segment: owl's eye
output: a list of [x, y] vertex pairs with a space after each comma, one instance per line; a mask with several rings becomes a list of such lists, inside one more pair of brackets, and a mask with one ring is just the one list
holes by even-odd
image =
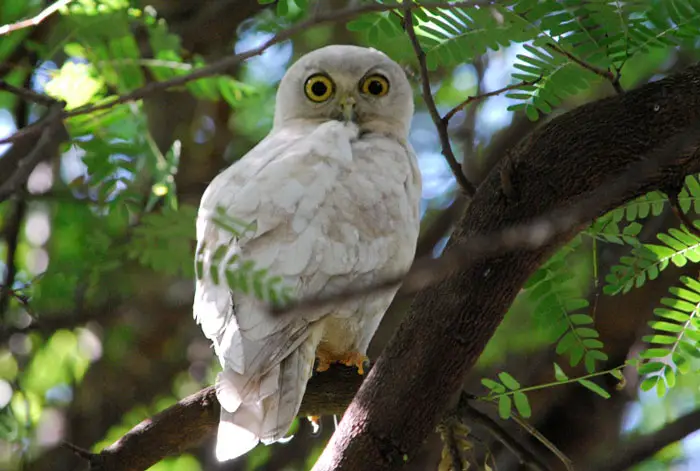
[[316, 74], [311, 76], [306, 80], [304, 89], [307, 97], [312, 101], [318, 103], [328, 100], [332, 95], [334, 91], [334, 83], [326, 74]]
[[360, 89], [362, 93], [371, 95], [379, 97], [383, 96], [387, 94], [389, 90], [389, 83], [387, 79], [383, 76], [378, 74], [374, 74], [364, 78], [360, 85]]

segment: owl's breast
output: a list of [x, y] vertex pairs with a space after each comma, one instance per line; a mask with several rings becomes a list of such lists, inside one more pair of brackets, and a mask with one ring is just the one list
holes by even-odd
[[362, 272], [364, 265], [375, 270], [379, 267], [392, 271], [407, 269], [413, 259], [419, 228], [420, 179], [414, 156], [395, 140], [378, 136], [368, 140], [359, 140], [352, 144], [353, 159], [351, 164], [339, 173], [336, 184], [329, 194], [325, 205], [333, 217], [324, 228], [323, 232], [330, 243], [341, 243], [351, 251], [346, 256], [355, 258], [357, 271]]

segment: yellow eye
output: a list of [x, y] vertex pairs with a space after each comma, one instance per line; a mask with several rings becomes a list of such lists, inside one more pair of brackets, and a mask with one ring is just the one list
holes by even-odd
[[334, 91], [334, 85], [331, 79], [327, 76], [323, 74], [316, 74], [311, 76], [306, 80], [304, 89], [306, 95], [311, 101], [319, 103], [328, 100], [332, 95]]
[[389, 90], [389, 83], [387, 79], [383, 76], [378, 74], [374, 74], [367, 77], [361, 82], [360, 89], [362, 93], [371, 95], [379, 97], [383, 96], [387, 94]]

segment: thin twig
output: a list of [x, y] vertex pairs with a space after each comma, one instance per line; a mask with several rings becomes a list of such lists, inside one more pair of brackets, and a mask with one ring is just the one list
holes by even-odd
[[34, 146], [31, 152], [20, 160], [14, 172], [0, 187], [0, 202], [4, 201], [19, 189], [27, 180], [31, 173], [39, 162], [43, 159], [47, 157], [46, 152], [50, 145], [55, 139], [56, 135], [61, 132], [66, 133], [62, 123], [59, 118], [62, 112], [62, 105], [56, 103], [49, 111], [46, 117], [39, 122], [47, 122], [49, 124], [44, 128], [40, 137]]
[[[322, 24], [344, 22], [363, 14], [395, 10], [407, 7], [400, 3], [383, 4], [375, 3], [370, 3], [356, 7], [325, 13], [308, 19], [278, 33], [260, 46], [246, 52], [225, 57], [190, 73], [159, 82], [152, 82], [129, 93], [111, 98], [100, 104], [83, 106], [70, 111], [64, 111], [57, 119], [64, 119], [108, 109], [121, 104], [137, 101], [155, 92], [184, 85], [190, 82], [207, 77], [224, 74], [243, 61], [261, 54], [271, 47], [289, 39], [298, 33]], [[450, 9], [490, 5], [496, 2], [492, 0], [486, 1], [473, 0], [469, 1], [433, 3], [426, 5], [409, 4], [409, 8]], [[24, 136], [33, 135], [49, 124], [44, 122], [29, 126], [4, 139], [0, 139], [0, 144], [12, 142]]]
[[453, 108], [443, 116], [441, 120], [443, 125], [447, 126], [449, 122], [454, 116], [458, 112], [474, 102], [480, 101], [486, 98], [499, 95], [505, 92], [512, 90], [534, 85], [540, 80], [540, 78], [529, 81], [523, 81], [493, 91], [472, 96], [469, 97], [458, 105]]
[[610, 82], [618, 94], [625, 93], [619, 82], [619, 75], [615, 75], [611, 71], [599, 68], [591, 64], [586, 62], [567, 51], [557, 44], [555, 43], [547, 43], [546, 47], [564, 56], [573, 62]]
[[69, 442], [64, 440], [61, 444], [61, 446], [69, 450], [79, 457], [90, 462], [96, 455], [85, 449]]
[[73, 0], [59, 0], [43, 10], [38, 14], [31, 18], [19, 21], [19, 22], [8, 24], [0, 27], [0, 36], [2, 36], [15, 31], [38, 25], [48, 17], [63, 7], [69, 4]]
[[567, 470], [568, 471], [573, 471], [574, 469], [572, 461], [560, 450], [549, 440], [534, 427], [520, 417], [519, 417], [517, 413], [513, 413], [512, 418], [515, 422], [554, 454], [562, 463]]
[[423, 98], [430, 115], [437, 129], [442, 148], [442, 153], [451, 169], [458, 184], [470, 198], [475, 194], [476, 189], [466, 177], [452, 149], [447, 129], [446, 122], [441, 118], [432, 95], [430, 84], [430, 79], [426, 61], [426, 55], [419, 43], [413, 24], [413, 14], [412, 9], [414, 6], [413, 0], [405, 2], [404, 11], [404, 27], [409, 38], [419, 63]]
[[13, 292], [12, 288], [14, 284], [17, 271], [16, 262], [16, 255], [19, 242], [19, 237], [26, 210], [26, 202], [22, 200], [17, 200], [14, 205], [14, 209], [5, 224], [3, 231], [7, 248], [5, 263], [5, 273], [2, 284], [0, 287], [0, 324], [6, 325], [6, 315], [10, 300], [13, 296]]
[[46, 95], [37, 93], [29, 89], [17, 87], [9, 83], [4, 80], [0, 79], [0, 90], [4, 90], [14, 94], [25, 100], [49, 106], [56, 103], [56, 100]]
[[469, 398], [464, 394], [462, 394], [457, 408], [457, 412], [465, 421], [469, 421], [477, 424], [484, 428], [490, 433], [516, 456], [520, 463], [536, 471], [547, 471], [551, 468], [543, 460], [520, 443], [505, 430], [501, 425], [486, 414], [475, 408], [468, 402]]

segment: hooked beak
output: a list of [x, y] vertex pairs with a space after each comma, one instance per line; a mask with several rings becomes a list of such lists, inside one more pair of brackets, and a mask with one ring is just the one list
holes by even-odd
[[345, 122], [350, 122], [356, 120], [355, 108], [356, 100], [351, 96], [347, 95], [340, 98], [340, 104], [342, 116]]

